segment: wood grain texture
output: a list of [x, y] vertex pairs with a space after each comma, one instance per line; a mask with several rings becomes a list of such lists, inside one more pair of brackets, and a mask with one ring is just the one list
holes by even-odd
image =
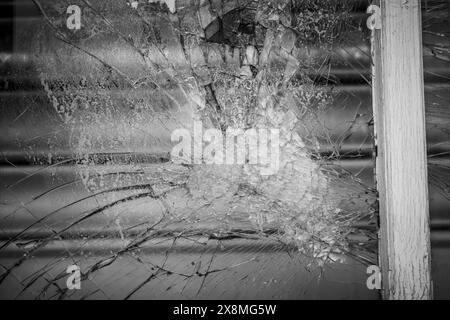
[[377, 2], [381, 8], [382, 29], [373, 31], [373, 50], [374, 66], [373, 97], [378, 155], [377, 160], [377, 182], [380, 199], [380, 262], [383, 280], [383, 297], [387, 299], [432, 299], [432, 288], [430, 272], [430, 243], [425, 120], [421, 25], [420, 0], [382, 0]]

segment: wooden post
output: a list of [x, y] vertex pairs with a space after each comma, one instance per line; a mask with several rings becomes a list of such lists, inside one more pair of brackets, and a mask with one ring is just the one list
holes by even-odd
[[384, 299], [432, 299], [432, 288], [430, 272], [430, 242], [426, 142], [423, 73], [420, 0], [378, 0], [373, 2], [381, 9], [377, 18], [375, 11], [371, 19], [380, 19], [373, 24], [372, 44], [373, 68], [373, 101], [377, 149], [376, 172], [380, 204], [380, 265], [382, 274], [383, 294]]

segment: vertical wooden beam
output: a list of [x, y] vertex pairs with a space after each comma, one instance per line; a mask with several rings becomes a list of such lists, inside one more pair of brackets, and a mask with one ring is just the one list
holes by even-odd
[[379, 29], [374, 29], [372, 38], [373, 72], [373, 99], [377, 149], [376, 172], [380, 203], [380, 266], [382, 271], [383, 297], [387, 299], [432, 299], [432, 288], [430, 272], [430, 241], [426, 142], [424, 97], [420, 0], [378, 0], [373, 2], [381, 8]]

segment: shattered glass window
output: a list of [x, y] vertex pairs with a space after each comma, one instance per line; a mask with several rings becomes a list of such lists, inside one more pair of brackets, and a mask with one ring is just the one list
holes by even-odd
[[[17, 0], [13, 4], [11, 49], [2, 53], [1, 105], [0, 228], [0, 298], [15, 299], [258, 299], [379, 298], [379, 292], [367, 289], [367, 267], [377, 264], [378, 203], [373, 175], [374, 147], [371, 89], [370, 30], [366, 27], [368, 1], [320, 0], [178, 0], [57, 0]], [[79, 271], [79, 289], [70, 276]], [[429, 49], [440, 55], [440, 48]]]

